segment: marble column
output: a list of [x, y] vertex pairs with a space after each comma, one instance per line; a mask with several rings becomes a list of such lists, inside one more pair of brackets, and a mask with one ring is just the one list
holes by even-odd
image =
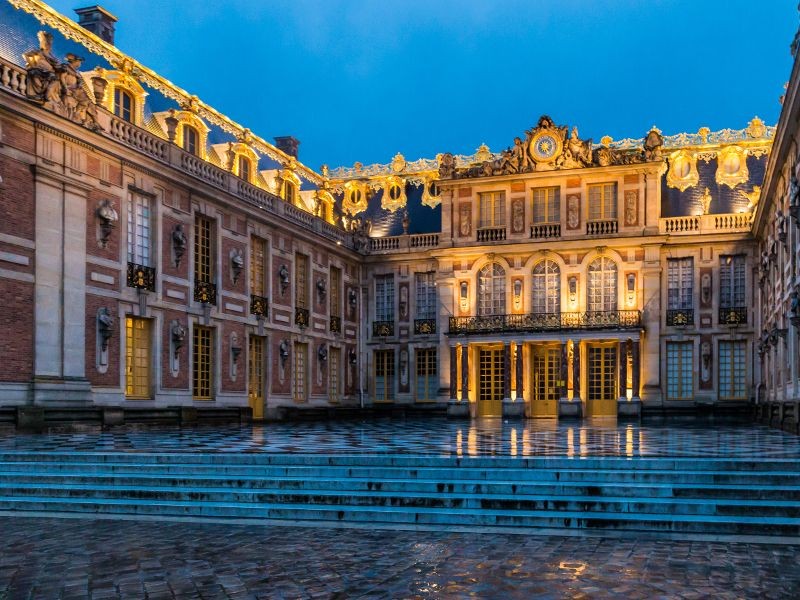
[[469, 400], [468, 390], [469, 388], [468, 378], [469, 374], [468, 363], [468, 343], [461, 344], [461, 376], [462, 396], [462, 400], [467, 401]]
[[619, 344], [619, 363], [618, 367], [619, 375], [618, 383], [619, 391], [619, 399], [627, 399], [627, 347], [628, 342], [621, 340]]
[[450, 401], [457, 401], [457, 354], [456, 355], [457, 349], [455, 345], [451, 345], [450, 348]]
[[524, 401], [523, 378], [523, 347], [521, 343], [516, 343], [515, 379], [516, 389], [516, 399], [520, 402]]
[[503, 401], [510, 401], [511, 393], [511, 356], [510, 343], [506, 341], [503, 346], [504, 370]]
[[632, 346], [632, 395], [634, 400], [640, 400], [640, 343], [638, 339], [633, 341]]

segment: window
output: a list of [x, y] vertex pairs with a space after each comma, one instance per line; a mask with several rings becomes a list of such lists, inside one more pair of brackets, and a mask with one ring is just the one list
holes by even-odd
[[248, 364], [248, 393], [249, 403], [253, 411], [253, 418], [263, 418], [264, 395], [265, 385], [264, 350], [265, 338], [253, 335], [249, 335], [249, 341]]
[[500, 227], [505, 225], [505, 197], [504, 192], [489, 192], [479, 194], [479, 206], [480, 216], [479, 227]]
[[691, 309], [693, 304], [693, 258], [687, 257], [688, 258], [668, 259], [668, 309], [672, 310], [687, 309]]
[[296, 187], [294, 182], [284, 179], [283, 184], [284, 200], [291, 204], [295, 204], [296, 192]]
[[591, 312], [598, 311], [617, 311], [617, 266], [611, 259], [604, 257], [599, 257], [590, 264], [588, 270], [587, 310]]
[[244, 156], [240, 155], [238, 157], [238, 171], [239, 177], [249, 182], [250, 180], [250, 174], [251, 170], [250, 159]]
[[611, 220], [617, 218], [617, 194], [616, 183], [605, 183], [603, 184], [594, 184], [588, 186], [589, 212], [589, 220]]
[[375, 350], [375, 402], [388, 402], [393, 400], [394, 396], [394, 350]]
[[745, 301], [745, 255], [720, 256], [720, 308], [742, 308], [746, 306]]
[[150, 367], [151, 361], [150, 324], [147, 319], [132, 317], [126, 317], [126, 397], [132, 399], [145, 399], [150, 398]]
[[375, 321], [394, 321], [394, 278], [392, 274], [386, 274], [384, 275], [379, 275], [375, 277], [375, 289], [376, 293], [375, 300]]
[[478, 314], [482, 316], [505, 314], [506, 303], [505, 298], [506, 286], [504, 269], [498, 263], [490, 263], [482, 268], [479, 272], [478, 277]]
[[719, 400], [741, 400], [746, 399], [745, 377], [746, 373], [746, 341], [733, 341], [719, 340]]
[[416, 350], [416, 385], [417, 383], [416, 398], [417, 402], [424, 402], [435, 401], [438, 390], [437, 365], [437, 352], [436, 348], [422, 348]]
[[251, 294], [262, 297], [266, 296], [265, 271], [266, 243], [263, 239], [252, 237], [251, 242], [250, 277], [250, 288]]
[[307, 383], [308, 379], [307, 368], [307, 360], [308, 344], [304, 343], [296, 342], [294, 346], [294, 374], [293, 397], [295, 402], [300, 403], [307, 401]]
[[211, 283], [213, 274], [212, 270], [211, 249], [211, 233], [212, 229], [211, 220], [201, 215], [196, 215], [195, 222], [194, 265], [194, 272], [195, 282], [206, 283]]
[[434, 279], [435, 272], [415, 273], [416, 299], [416, 319], [434, 319], [436, 315], [436, 289]]
[[691, 400], [693, 396], [693, 342], [667, 342], [666, 346], [667, 354], [667, 399], [672, 400]]
[[330, 317], [341, 317], [341, 270], [336, 267], [331, 267], [330, 272], [331, 281], [329, 298], [330, 304]]
[[128, 247], [128, 262], [148, 267], [151, 266], [150, 250], [151, 246], [151, 201], [149, 197], [129, 192], [128, 199], [127, 241]]
[[308, 257], [302, 254], [296, 254], [295, 261], [295, 276], [296, 298], [295, 305], [299, 308], [308, 308], [308, 276], [307, 272], [308, 266]]
[[559, 187], [548, 187], [546, 188], [533, 188], [533, 221], [535, 224], [560, 223], [560, 208]]
[[193, 331], [193, 387], [192, 391], [194, 400], [210, 400], [212, 397], [212, 367], [211, 363], [212, 353], [212, 341], [213, 337], [211, 328], [195, 325]]
[[559, 313], [561, 308], [560, 304], [561, 300], [560, 285], [560, 270], [558, 266], [555, 262], [548, 260], [544, 260], [535, 265], [533, 272], [533, 286], [532, 309], [532, 313]]
[[119, 87], [114, 87], [114, 115], [127, 122], [133, 122], [134, 110], [134, 100], [132, 94], [123, 88]]
[[183, 149], [192, 154], [197, 156], [199, 148], [199, 135], [196, 129], [190, 125], [184, 124], [183, 127]]
[[340, 385], [341, 348], [330, 348], [329, 361], [329, 383], [328, 390], [329, 400], [331, 403], [335, 403], [339, 401], [341, 396]]

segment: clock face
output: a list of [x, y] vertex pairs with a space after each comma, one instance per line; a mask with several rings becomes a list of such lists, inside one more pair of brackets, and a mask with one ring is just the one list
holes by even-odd
[[551, 133], [546, 132], [538, 135], [531, 141], [531, 152], [536, 160], [543, 161], [549, 161], [556, 157], [559, 151], [560, 141]]

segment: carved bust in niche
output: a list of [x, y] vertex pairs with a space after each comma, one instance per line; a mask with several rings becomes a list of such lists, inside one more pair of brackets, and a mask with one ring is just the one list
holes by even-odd
[[710, 305], [711, 301], [711, 275], [708, 273], [704, 273], [701, 277], [701, 302], [705, 305]]

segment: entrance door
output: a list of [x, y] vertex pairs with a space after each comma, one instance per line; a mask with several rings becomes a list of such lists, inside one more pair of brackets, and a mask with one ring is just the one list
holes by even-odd
[[264, 390], [265, 386], [264, 367], [264, 337], [250, 335], [249, 339], [248, 370], [248, 394], [249, 406], [251, 407], [253, 419], [263, 419], [264, 415]]
[[587, 369], [587, 385], [588, 389], [587, 406], [587, 416], [617, 416], [617, 346], [615, 342], [607, 344], [590, 344], [587, 349], [588, 364]]
[[532, 357], [532, 416], [537, 417], [556, 417], [558, 413], [558, 402], [561, 391], [559, 380], [561, 368], [561, 352], [559, 346], [536, 345], [533, 350]]
[[504, 364], [502, 347], [496, 348], [479, 348], [478, 417], [502, 417], [502, 404], [504, 389]]

